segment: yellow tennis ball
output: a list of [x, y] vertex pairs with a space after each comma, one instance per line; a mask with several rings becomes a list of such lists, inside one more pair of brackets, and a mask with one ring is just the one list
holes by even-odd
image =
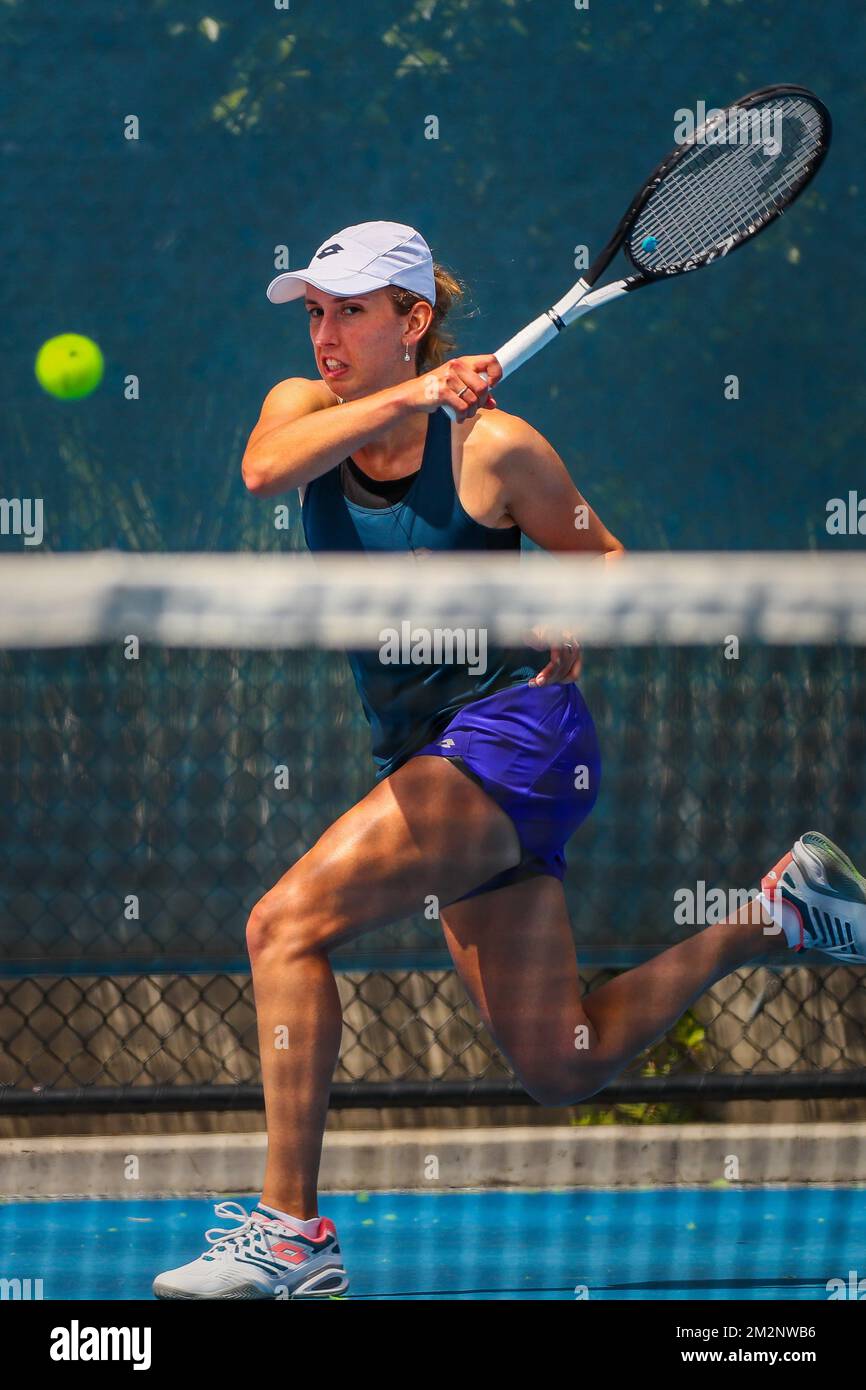
[[67, 333], [49, 339], [40, 348], [35, 361], [35, 374], [40, 384], [46, 392], [59, 399], [79, 399], [90, 395], [100, 384], [104, 370], [104, 359], [99, 346], [92, 340], [82, 335]]

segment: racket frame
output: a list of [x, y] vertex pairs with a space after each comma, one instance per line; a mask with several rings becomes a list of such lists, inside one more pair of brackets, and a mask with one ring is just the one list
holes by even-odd
[[[654, 192], [680, 161], [700, 142], [708, 129], [719, 124], [718, 114], [707, 120], [660, 162], [638, 190], [609, 240], [587, 271], [560, 300], [507, 341], [495, 354], [504, 380], [555, 338], [568, 325], [592, 310], [647, 285], [684, 274], [722, 258], [746, 243], [777, 219], [815, 177], [828, 152], [832, 136], [832, 119], [828, 109], [810, 89], [794, 84], [778, 84], [753, 91], [722, 110], [725, 120], [732, 111], [747, 110], [775, 96], [803, 96], [813, 103], [822, 119], [824, 139], [814, 158], [807, 164], [784, 202], [769, 211], [743, 231], [729, 236], [725, 242], [675, 267], [652, 271], [638, 265], [626, 244], [629, 233]], [[621, 249], [635, 268], [636, 273], [594, 290], [594, 286]], [[453, 421], [457, 417], [447, 404], [444, 408]]]

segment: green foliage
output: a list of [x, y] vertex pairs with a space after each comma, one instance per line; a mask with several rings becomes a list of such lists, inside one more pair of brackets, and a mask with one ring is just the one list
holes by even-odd
[[[705, 1038], [705, 1030], [692, 1012], [687, 1010], [666, 1037], [654, 1046], [636, 1066], [622, 1075], [625, 1080], [630, 1074], [645, 1077], [665, 1077], [700, 1070], [700, 1060]], [[620, 1103], [612, 1106], [584, 1107], [572, 1114], [569, 1123], [576, 1126], [625, 1124], [632, 1125], [683, 1123], [699, 1118], [696, 1107], [677, 1102], [660, 1101], [648, 1103]]]

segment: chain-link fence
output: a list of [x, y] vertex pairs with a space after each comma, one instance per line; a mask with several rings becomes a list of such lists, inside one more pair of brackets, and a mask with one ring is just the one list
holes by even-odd
[[[2, 1109], [7, 1113], [204, 1108], [244, 1109], [262, 1107], [254, 1006], [249, 976], [229, 974], [208, 976], [44, 977], [0, 981], [0, 1030], [3, 1040]], [[633, 1063], [596, 1101], [603, 1105], [792, 1098], [836, 1099], [866, 1095], [866, 1036], [861, 971], [851, 968], [770, 970], [754, 967], [737, 971], [708, 991], [661, 1043]], [[337, 1107], [518, 1103], [527, 1100], [450, 971], [404, 970], [338, 973], [344, 1023], [343, 1046], [331, 1097]], [[612, 977], [611, 970], [589, 969], [582, 974], [590, 990]]]
[[[10, 1109], [111, 1105], [258, 1105], [260, 1096], [254, 1014], [243, 939], [247, 914], [259, 897], [372, 782], [366, 731], [343, 657], [326, 654], [147, 650], [130, 662], [120, 648], [4, 654], [0, 660], [0, 747], [2, 839], [0, 946], [0, 1093]], [[587, 987], [728, 912], [802, 831], [815, 825], [857, 855], [866, 840], [866, 659], [861, 648], [775, 648], [756, 645], [729, 659], [715, 649], [655, 648], [589, 653], [584, 690], [599, 727], [604, 783], [597, 807], [570, 845], [566, 888]], [[610, 1089], [622, 1099], [659, 1095], [863, 1094], [865, 1015], [859, 972], [799, 959], [797, 965], [749, 966], [711, 988], [671, 1034]], [[419, 917], [368, 935], [335, 953], [346, 1025], [334, 1096], [338, 1103], [514, 1097], [515, 1085], [448, 967], [437, 924]]]

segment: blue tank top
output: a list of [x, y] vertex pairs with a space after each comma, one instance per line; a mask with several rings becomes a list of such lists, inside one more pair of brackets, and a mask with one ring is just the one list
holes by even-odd
[[[520, 552], [520, 528], [491, 528], [469, 517], [459, 500], [453, 478], [450, 419], [441, 408], [429, 416], [422, 463], [401, 499], [391, 506], [367, 507], [346, 498], [342, 481], [343, 467], [337, 466], [305, 486], [301, 517], [307, 544], [312, 552], [410, 552], [418, 554], [447, 551]], [[392, 772], [414, 752], [438, 736], [462, 706], [509, 686], [526, 682], [540, 668], [539, 653], [530, 648], [480, 647], [464, 652], [452, 650], [446, 660], [409, 661], [397, 642], [385, 663], [380, 651], [348, 651], [348, 659], [371, 731], [378, 780]], [[418, 572], [418, 583], [423, 585], [423, 563]]]

